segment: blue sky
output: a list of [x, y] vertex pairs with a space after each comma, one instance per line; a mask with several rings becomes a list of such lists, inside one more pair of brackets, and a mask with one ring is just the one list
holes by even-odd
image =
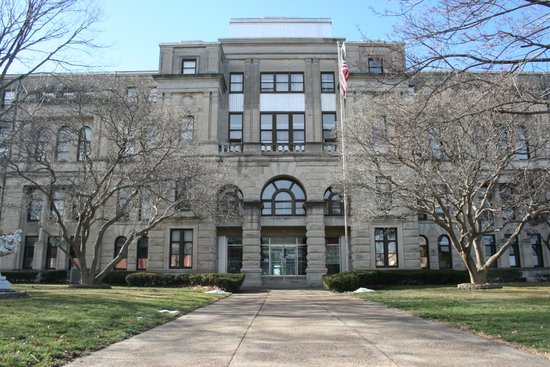
[[205, 0], [201, 1], [183, 0], [96, 0], [97, 4], [102, 9], [104, 20], [95, 26], [99, 32], [95, 41], [110, 47], [97, 50], [89, 62], [95, 66], [94, 70], [125, 71], [154, 70], [158, 68], [158, 44], [188, 40], [215, 41], [229, 36], [229, 18], [238, 18], [270, 16], [328, 18], [332, 18], [332, 34], [336, 37], [344, 37], [351, 41], [362, 40], [361, 31], [372, 40], [387, 40], [395, 19], [377, 16], [370, 7], [380, 10], [389, 5], [387, 1], [379, 0], [370, 1], [362, 0], [335, 1], [323, 0], [279, 0], [273, 1], [251, 0]]

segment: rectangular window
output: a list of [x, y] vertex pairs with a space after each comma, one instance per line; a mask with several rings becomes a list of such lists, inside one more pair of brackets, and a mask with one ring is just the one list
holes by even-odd
[[185, 179], [175, 182], [175, 201], [176, 203], [175, 208], [180, 211], [189, 211], [191, 207], [189, 190], [191, 189], [191, 179], [187, 178], [189, 179]]
[[194, 131], [195, 117], [192, 115], [186, 115], [188, 116], [184, 116], [182, 123], [181, 138], [182, 141], [192, 141], [194, 137]]
[[542, 245], [541, 238], [540, 234], [533, 234], [529, 236], [529, 241], [531, 245], [532, 254], [533, 262], [533, 267], [544, 267], [543, 255], [542, 250]]
[[517, 159], [522, 160], [528, 160], [530, 157], [529, 147], [527, 139], [526, 131], [525, 127], [521, 126], [519, 126], [516, 131], [516, 153]]
[[340, 246], [339, 237], [326, 237], [325, 240], [326, 245], [325, 252], [325, 261], [327, 269], [327, 274], [332, 274], [340, 272]]
[[373, 121], [372, 131], [373, 133], [373, 137], [376, 142], [383, 143], [385, 139], [386, 141], [387, 136], [386, 123], [386, 117], [384, 116], [380, 116]]
[[38, 236], [25, 236], [25, 241], [23, 255], [23, 261], [22, 268], [25, 269], [32, 269], [33, 267], [34, 253], [35, 245], [38, 240]]
[[137, 102], [138, 96], [138, 91], [136, 87], [128, 87], [127, 90], [127, 96], [128, 102], [133, 103]]
[[182, 60], [182, 74], [187, 75], [196, 74], [196, 60], [192, 59], [188, 59], [186, 60]]
[[156, 103], [158, 98], [158, 92], [157, 87], [151, 87], [149, 90], [148, 101], [151, 103]]
[[169, 268], [192, 268], [193, 244], [193, 230], [189, 229], [172, 229], [170, 235], [170, 257]]
[[242, 236], [232, 236], [227, 238], [227, 273], [240, 273], [240, 269], [242, 268], [242, 255], [243, 251], [242, 244]]
[[[485, 260], [487, 261], [490, 257], [496, 253], [496, 249], [495, 236], [491, 234], [489, 235], [482, 235], [481, 240], [485, 250]], [[497, 263], [495, 262], [492, 266], [492, 268], [496, 268], [497, 267]]]
[[63, 217], [65, 208], [65, 194], [63, 190], [57, 190], [53, 192], [53, 199], [51, 209], [51, 215], [55, 215], [57, 211], [61, 217]]
[[376, 176], [376, 191], [378, 202], [378, 209], [386, 211], [391, 209], [392, 205], [392, 201], [391, 184], [390, 178], [381, 176]]
[[336, 120], [336, 113], [334, 112], [323, 112], [322, 115], [323, 134], [323, 138], [324, 142], [335, 142], [336, 140], [335, 126]]
[[5, 90], [2, 97], [2, 103], [1, 107], [6, 109], [10, 107], [13, 102], [14, 102], [16, 94], [15, 91], [11, 90]]
[[11, 133], [11, 129], [6, 127], [0, 127], [0, 158], [9, 156], [9, 142]]
[[55, 269], [57, 264], [57, 258], [58, 248], [60, 241], [60, 237], [53, 236], [49, 236], [48, 239], [46, 255], [46, 269]]
[[137, 246], [137, 262], [136, 269], [139, 270], [145, 270], [147, 269], [148, 261], [148, 237], [142, 237], [138, 239]]
[[330, 72], [322, 72], [321, 75], [321, 92], [324, 93], [335, 93], [335, 80], [334, 73]]
[[229, 142], [242, 142], [243, 136], [243, 113], [229, 113]]
[[244, 91], [244, 74], [242, 73], [231, 73], [230, 76], [230, 85], [229, 92], [232, 93], [243, 93]]
[[304, 73], [261, 73], [261, 93], [300, 93], [304, 92]]
[[117, 217], [120, 215], [120, 220], [124, 221], [125, 220], [129, 220], [131, 205], [130, 197], [132, 193], [131, 193], [130, 189], [121, 189], [118, 194], [116, 212]]
[[[509, 261], [510, 267], [514, 268], [518, 268], [521, 267], [520, 255], [519, 251], [518, 238], [517, 236], [512, 243], [509, 248]], [[505, 234], [505, 240], [508, 240], [511, 236], [510, 234]]]
[[304, 113], [262, 113], [260, 117], [260, 122], [261, 126], [260, 133], [260, 141], [263, 143], [301, 143], [305, 142], [305, 117]]
[[374, 58], [369, 58], [368, 61], [368, 72], [374, 74], [383, 74], [383, 67], [382, 60], [372, 59]]
[[29, 201], [27, 213], [27, 221], [40, 221], [41, 217], [42, 207], [42, 195], [40, 191], [36, 189], [34, 189], [29, 192]]
[[151, 198], [152, 192], [148, 188], [144, 188], [142, 191], [140, 201], [139, 220], [142, 221], [148, 221], [151, 217]]
[[397, 250], [398, 246], [397, 239], [397, 228], [375, 228], [374, 237], [376, 267], [398, 267], [398, 254]]

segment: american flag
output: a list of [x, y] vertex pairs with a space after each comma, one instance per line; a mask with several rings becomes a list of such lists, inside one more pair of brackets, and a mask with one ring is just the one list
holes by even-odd
[[346, 51], [345, 46], [346, 45], [342, 44], [340, 51], [339, 70], [340, 68], [340, 88], [341, 94], [343, 98], [346, 98], [347, 92], [347, 81], [349, 78], [349, 72], [348, 65], [346, 59]]

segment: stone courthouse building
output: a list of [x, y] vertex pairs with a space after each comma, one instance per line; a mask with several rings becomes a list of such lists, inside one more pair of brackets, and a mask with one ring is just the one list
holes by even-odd
[[[186, 107], [194, 124], [194, 134], [207, 154], [219, 157], [227, 164], [235, 194], [242, 203], [242, 220], [201, 220], [193, 218], [175, 218], [160, 225], [131, 247], [127, 259], [118, 267], [128, 270], [145, 270], [169, 273], [196, 272], [241, 272], [246, 274], [246, 284], [256, 286], [319, 285], [323, 274], [354, 269], [396, 268], [400, 269], [443, 268], [463, 268], [460, 259], [451, 247], [449, 240], [429, 219], [411, 215], [403, 219], [376, 219], [369, 222], [354, 216], [354, 206], [360, 204], [352, 200], [349, 214], [345, 219], [342, 195], [333, 186], [342, 169], [341, 145], [334, 132], [341, 117], [337, 43], [346, 40], [332, 36], [330, 19], [284, 18], [262, 18], [258, 19], [231, 19], [230, 37], [213, 42], [187, 41], [160, 44], [159, 72], [134, 74], [155, 80], [157, 97], [169, 99]], [[72, 265], [65, 254], [55, 250], [37, 218], [29, 215], [27, 206], [22, 205], [20, 212], [5, 208], [1, 212], [0, 227], [4, 233], [23, 228], [22, 249], [14, 256], [0, 258], [0, 270], [42, 269], [69, 269]], [[404, 67], [404, 44], [371, 41], [367, 42], [345, 42], [350, 75], [347, 91], [350, 100], [356, 92], [374, 92], [383, 87], [385, 78], [389, 78]], [[524, 233], [510, 253], [499, 260], [499, 267], [542, 267], [550, 264], [550, 254], [542, 244], [540, 235]], [[100, 255], [105, 262], [113, 258], [121, 232], [109, 235]], [[3, 183], [2, 195], [24, 195], [24, 187], [12, 178]], [[173, 245], [182, 243], [186, 246], [185, 261], [172, 261]], [[505, 234], [496, 233], [487, 242], [486, 251], [493, 251]], [[11, 94], [5, 93], [3, 105], [10, 102]]]

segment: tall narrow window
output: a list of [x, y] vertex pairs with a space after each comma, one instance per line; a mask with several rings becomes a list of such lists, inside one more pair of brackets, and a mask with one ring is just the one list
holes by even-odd
[[71, 134], [69, 126], [62, 126], [58, 131], [57, 135], [56, 156], [56, 161], [69, 161], [70, 146], [70, 142]]
[[127, 90], [127, 99], [129, 103], [136, 103], [138, 100], [138, 89], [135, 87], [128, 87]]
[[157, 87], [152, 87], [149, 89], [148, 100], [151, 103], [156, 103], [158, 98], [158, 92]]
[[323, 112], [322, 115], [323, 141], [326, 142], [335, 142], [336, 140], [335, 124], [336, 122], [336, 113], [334, 112]]
[[386, 138], [386, 132], [387, 134], [386, 125], [386, 118], [385, 116], [381, 116], [376, 118], [373, 122], [372, 129], [373, 137], [376, 142], [383, 142]]
[[[495, 236], [491, 234], [487, 235], [482, 235], [481, 240], [485, 250], [485, 260], [487, 261], [490, 257], [496, 253], [496, 249]], [[492, 266], [492, 268], [496, 268], [497, 267], [497, 263], [495, 262]]]
[[81, 129], [79, 133], [78, 148], [77, 161], [84, 161], [90, 155], [91, 149], [92, 131], [90, 127], [86, 126]]
[[432, 151], [432, 155], [435, 160], [441, 160], [442, 158], [442, 148], [441, 143], [437, 137], [436, 135], [436, 131], [433, 127], [428, 130], [429, 137], [429, 141]]
[[118, 193], [117, 203], [116, 210], [116, 216], [120, 216], [120, 220], [128, 220], [131, 208], [131, 201], [130, 199], [131, 193], [130, 189], [122, 188]]
[[541, 238], [540, 234], [533, 234], [529, 236], [529, 241], [531, 245], [532, 256], [533, 260], [533, 267], [544, 267], [544, 262], [543, 258], [542, 245]]
[[23, 253], [23, 261], [22, 268], [25, 269], [32, 269], [33, 267], [34, 255], [35, 245], [38, 240], [38, 236], [26, 236], [25, 241]]
[[146, 270], [148, 265], [148, 246], [149, 242], [148, 237], [142, 237], [138, 239], [137, 246], [137, 255], [136, 253], [137, 260], [136, 269], [139, 270]]
[[40, 221], [41, 217], [42, 209], [42, 193], [36, 189], [32, 189], [29, 193], [29, 201], [27, 213], [27, 221]]
[[196, 74], [196, 60], [192, 59], [187, 59], [189, 60], [182, 60], [182, 74], [188, 75], [195, 74]]
[[195, 119], [196, 118], [192, 115], [185, 115], [182, 122], [181, 135], [181, 141], [186, 142], [192, 141], [194, 137]]
[[148, 221], [151, 217], [151, 195], [152, 193], [149, 188], [143, 188], [141, 194], [140, 201], [139, 220], [142, 221]]
[[377, 176], [376, 179], [376, 192], [377, 198], [378, 210], [386, 211], [392, 209], [392, 199], [391, 186], [391, 182], [389, 177]]
[[193, 229], [172, 229], [170, 235], [170, 259], [169, 268], [192, 268], [193, 248]]
[[[514, 268], [518, 268], [521, 267], [521, 261], [518, 242], [518, 237], [516, 236], [512, 243], [509, 247], [509, 261], [510, 267]], [[508, 240], [511, 236], [510, 234], [505, 234], [505, 240]]]
[[344, 203], [339, 193], [335, 192], [332, 188], [328, 188], [324, 194], [324, 216], [340, 216], [344, 214]]
[[340, 238], [337, 236], [330, 237], [325, 237], [325, 262], [327, 269], [327, 274], [332, 274], [341, 272], [340, 264], [341, 266], [340, 255]]
[[11, 133], [11, 129], [6, 127], [0, 127], [0, 158], [5, 157], [7, 157], [9, 153], [9, 142]]
[[374, 237], [375, 247], [375, 251], [376, 267], [398, 267], [398, 263], [397, 228], [375, 228]]
[[335, 91], [335, 80], [334, 73], [332, 72], [322, 72], [321, 75], [321, 92], [324, 93], [334, 93]]
[[45, 130], [40, 130], [36, 132], [36, 143], [35, 147], [34, 156], [35, 160], [39, 162], [46, 160], [47, 145], [48, 147], [49, 137]]
[[375, 59], [373, 58], [369, 58], [368, 61], [368, 72], [374, 74], [383, 74], [383, 67], [382, 60]]
[[65, 213], [65, 193], [63, 190], [59, 189], [54, 191], [52, 195], [53, 199], [51, 207], [51, 214], [55, 216], [58, 212], [60, 217], [63, 217]]
[[182, 211], [187, 211], [191, 209], [190, 195], [190, 191], [192, 183], [191, 179], [183, 179], [175, 183], [175, 203], [176, 201], [175, 209]]
[[243, 136], [243, 113], [229, 113], [229, 142], [242, 142]]
[[445, 235], [441, 235], [438, 240], [439, 260], [439, 269], [452, 269], [452, 258], [451, 247], [449, 237]]
[[60, 240], [60, 238], [55, 236], [49, 236], [48, 239], [46, 255], [46, 269], [55, 269], [57, 264], [57, 260], [58, 248]]
[[[114, 257], [118, 256], [123, 249], [123, 246], [127, 239], [123, 236], [120, 236], [116, 238], [114, 246]], [[126, 270], [127, 268], [127, 249], [123, 254], [123, 258], [115, 265], [115, 269], [118, 270]]]
[[519, 126], [516, 130], [516, 152], [517, 159], [522, 160], [528, 160], [530, 157], [529, 147], [527, 139], [526, 130], [524, 126]]
[[242, 256], [243, 252], [242, 241], [242, 236], [231, 236], [227, 238], [227, 273], [240, 273], [242, 266]]
[[229, 92], [232, 93], [243, 93], [244, 91], [244, 74], [242, 73], [231, 73], [230, 76], [230, 85]]
[[426, 237], [421, 235], [419, 237], [419, 249], [420, 261], [421, 269], [429, 269], [430, 265], [429, 264], [429, 250], [428, 241]]
[[11, 90], [4, 90], [2, 98], [2, 103], [1, 107], [6, 109], [10, 107], [14, 101], [16, 96], [16, 95], [15, 91]]

